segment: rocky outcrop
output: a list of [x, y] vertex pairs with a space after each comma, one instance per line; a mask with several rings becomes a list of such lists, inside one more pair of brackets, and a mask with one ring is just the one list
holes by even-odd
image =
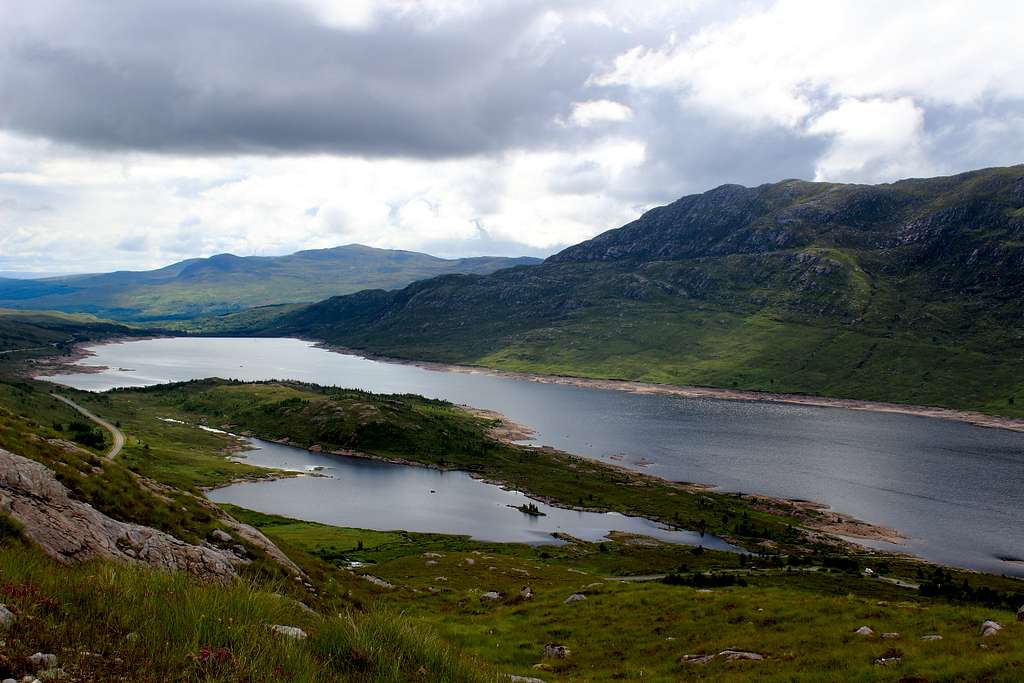
[[56, 560], [69, 564], [100, 558], [147, 564], [162, 569], [184, 571], [204, 580], [227, 582], [236, 576], [234, 566], [243, 562], [230, 552], [186, 543], [156, 529], [114, 520], [85, 503], [72, 498], [68, 489], [57, 480], [54, 472], [40, 463], [0, 449], [0, 513], [11, 516], [22, 525], [25, 536]]

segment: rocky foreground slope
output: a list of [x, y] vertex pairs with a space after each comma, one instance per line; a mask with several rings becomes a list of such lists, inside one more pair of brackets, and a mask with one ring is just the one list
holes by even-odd
[[[0, 449], [0, 514], [8, 516], [20, 525], [25, 536], [49, 556], [65, 564], [73, 564], [96, 559], [106, 559], [146, 564], [159, 569], [184, 571], [197, 578], [224, 583], [236, 577], [236, 567], [249, 562], [249, 552], [225, 531], [214, 531], [210, 540], [221, 542], [219, 547], [210, 542], [200, 545], [189, 544], [161, 531], [145, 526], [116, 520], [73, 498], [67, 488], [59, 482], [54, 471], [37, 462]], [[261, 533], [250, 527], [230, 519], [230, 528], [241, 539], [260, 548], [296, 577], [303, 573]]]

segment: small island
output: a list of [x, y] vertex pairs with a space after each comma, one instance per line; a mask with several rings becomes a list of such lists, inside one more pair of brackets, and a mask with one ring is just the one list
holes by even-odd
[[532, 503], [527, 503], [517, 506], [509, 505], [507, 506], [516, 509], [525, 514], [537, 517], [542, 516], [546, 516], [546, 513], [540, 510], [536, 504]]

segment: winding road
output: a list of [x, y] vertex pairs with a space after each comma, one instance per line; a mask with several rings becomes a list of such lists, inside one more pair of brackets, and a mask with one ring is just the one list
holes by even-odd
[[106, 457], [112, 460], [120, 453], [125, 443], [125, 438], [123, 434], [117, 427], [105, 420], [104, 420], [80, 405], [63, 396], [56, 394], [51, 394], [52, 397], [66, 404], [78, 412], [110, 433], [113, 438], [113, 444]]

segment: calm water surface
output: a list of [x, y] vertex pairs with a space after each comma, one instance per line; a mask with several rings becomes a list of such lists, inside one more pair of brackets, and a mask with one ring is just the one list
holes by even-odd
[[50, 379], [83, 389], [97, 390], [217, 376], [244, 380], [291, 379], [383, 392], [415, 393], [498, 411], [537, 431], [530, 443], [554, 447], [675, 480], [713, 484], [723, 489], [820, 501], [869, 522], [898, 528], [911, 539], [903, 548], [934, 561], [1024, 577], [1024, 564], [1000, 558], [1024, 558], [1024, 434], [929, 418], [819, 407], [633, 394], [496, 377], [481, 373], [444, 372], [332, 353], [293, 339], [179, 339], [148, 340], [100, 346], [82, 364], [110, 368], [99, 373], [61, 376]]
[[[301, 472], [314, 472], [318, 475], [272, 481], [236, 484], [209, 493], [211, 501], [228, 503], [263, 512], [335, 525], [383, 530], [401, 530], [466, 535], [478, 540], [538, 544], [558, 542], [550, 535], [557, 531], [590, 541], [603, 540], [611, 530], [635, 533], [671, 542], [697, 545], [720, 550], [738, 550], [720, 539], [688, 531], [672, 530], [648, 520], [611, 513], [592, 513], [561, 509], [535, 502], [522, 494], [479, 481], [462, 472], [445, 472], [426, 468], [318, 453], [250, 438], [249, 442], [256, 449], [245, 453], [244, 461], [254, 465]], [[545, 516], [529, 516], [513, 508], [528, 503], [535, 503]]]

